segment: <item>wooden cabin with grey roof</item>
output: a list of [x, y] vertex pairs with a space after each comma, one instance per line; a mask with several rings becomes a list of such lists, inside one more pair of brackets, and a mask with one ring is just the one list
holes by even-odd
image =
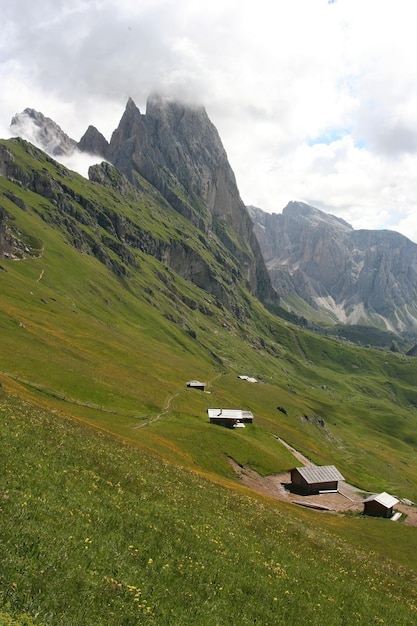
[[344, 480], [344, 478], [334, 465], [326, 466], [320, 466], [310, 465], [312, 466], [298, 467], [291, 470], [291, 490], [306, 495], [319, 493], [322, 491], [330, 492], [331, 491], [337, 492], [338, 488], [338, 482]]

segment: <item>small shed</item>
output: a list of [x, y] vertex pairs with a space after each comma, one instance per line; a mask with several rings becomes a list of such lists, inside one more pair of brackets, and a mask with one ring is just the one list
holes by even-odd
[[210, 423], [220, 425], [229, 428], [233, 428], [238, 424], [253, 423], [253, 415], [251, 411], [246, 411], [239, 409], [230, 409], [212, 408], [207, 410], [210, 422]]
[[312, 466], [298, 467], [291, 470], [291, 481], [292, 489], [301, 493], [309, 494], [318, 493], [321, 491], [338, 491], [338, 482], [345, 479], [336, 468], [335, 466], [320, 466], [310, 465]]
[[393, 516], [393, 508], [399, 501], [398, 499], [385, 492], [380, 493], [372, 495], [368, 497], [363, 501], [364, 507], [363, 513], [366, 515], [379, 517], [390, 518]]
[[200, 390], [205, 391], [206, 385], [206, 383], [198, 381], [199, 380], [192, 380], [187, 382], [186, 387]]

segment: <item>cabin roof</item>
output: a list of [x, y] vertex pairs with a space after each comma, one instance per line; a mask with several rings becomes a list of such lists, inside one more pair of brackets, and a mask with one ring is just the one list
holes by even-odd
[[295, 468], [301, 475], [305, 481], [309, 484], [330, 482], [335, 481], [344, 480], [344, 478], [336, 468], [334, 465], [326, 466], [318, 466], [310, 465], [312, 466], [299, 467]]
[[210, 418], [229, 419], [234, 420], [239, 419], [253, 419], [253, 414], [249, 411], [244, 411], [240, 409], [229, 409], [213, 408], [209, 408], [207, 411]]
[[214, 408], [210, 408], [207, 410], [210, 418], [215, 418], [217, 417], [223, 419], [242, 419], [242, 410], [238, 409], [228, 409]]
[[399, 500], [393, 496], [385, 492], [378, 494], [374, 494], [368, 497], [363, 501], [364, 503], [374, 501], [386, 507], [386, 508], [390, 508], [398, 504]]

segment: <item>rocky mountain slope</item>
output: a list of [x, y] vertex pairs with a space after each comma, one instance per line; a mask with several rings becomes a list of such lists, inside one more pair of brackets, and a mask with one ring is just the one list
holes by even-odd
[[[271, 284], [249, 214], [239, 194], [234, 175], [216, 129], [209, 119], [203, 107], [187, 106], [176, 101], [154, 95], [148, 99], [146, 114], [142, 114], [130, 98], [119, 125], [108, 142], [96, 128], [91, 125], [78, 143], [71, 139], [51, 120], [29, 108], [12, 119], [12, 130], [18, 134], [29, 128], [35, 128], [31, 135], [49, 154], [56, 155], [77, 150], [98, 155], [113, 164], [124, 174], [131, 185], [143, 191], [145, 180], [162, 195], [165, 201], [198, 229], [204, 246], [221, 243], [227, 252], [228, 260], [217, 251], [218, 262], [233, 266], [231, 274], [238, 281], [243, 279], [252, 294], [265, 302], [275, 303], [279, 300]], [[208, 270], [202, 250], [185, 251], [169, 245], [164, 252], [165, 261], [169, 266], [208, 291], [214, 293], [225, 303], [231, 306], [230, 294]], [[93, 181], [103, 183], [105, 168], [92, 167], [89, 174]], [[225, 268], [224, 277], [230, 272]]]
[[268, 214], [254, 207], [249, 209], [273, 285], [285, 301], [291, 300], [291, 306], [302, 313], [305, 302], [324, 318], [346, 324], [369, 324], [397, 332], [417, 328], [417, 245], [398, 233], [390, 231], [355, 230], [344, 221], [301, 202], [290, 202], [281, 214]]
[[[202, 107], [188, 105], [153, 94], [148, 100], [144, 115], [130, 98], [119, 124], [109, 142], [94, 126], [90, 126], [79, 143], [68, 137], [56, 123], [30, 108], [12, 119], [12, 130], [33, 140], [50, 154], [57, 156], [77, 151], [94, 154], [108, 162], [89, 168], [90, 179], [107, 187], [117, 187], [119, 192], [130, 195], [151, 193], [186, 220], [199, 234], [200, 245], [191, 246], [183, 237], [180, 245], [172, 238], [169, 244], [152, 243], [145, 246], [183, 277], [212, 294], [227, 308], [243, 311], [234, 289], [241, 284], [264, 303], [278, 303], [280, 295], [283, 305], [298, 315], [314, 320], [333, 323], [370, 325], [393, 332], [417, 331], [417, 246], [405, 237], [390, 231], [356, 231], [344, 221], [300, 202], [291, 202], [281, 214], [269, 214], [253, 207], [245, 207], [239, 193], [234, 175], [217, 131]], [[121, 267], [114, 258], [111, 263], [120, 271], [128, 256], [125, 248], [126, 234], [114, 215], [110, 218], [111, 232], [119, 239], [118, 250], [123, 250]], [[36, 174], [30, 183], [35, 189], [53, 193], [54, 184]], [[216, 258], [217, 270], [211, 268], [206, 255], [207, 250]], [[93, 246], [97, 255], [105, 256], [102, 246]], [[6, 232], [2, 226], [2, 247], [6, 249]], [[138, 236], [131, 232], [128, 239], [138, 245]]]
[[10, 128], [13, 134], [17, 136], [21, 136], [44, 149], [49, 154], [57, 157], [70, 154], [77, 148], [77, 142], [69, 137], [53, 120], [45, 116], [41, 113], [31, 108], [26, 108], [23, 112], [16, 114], [11, 121]]

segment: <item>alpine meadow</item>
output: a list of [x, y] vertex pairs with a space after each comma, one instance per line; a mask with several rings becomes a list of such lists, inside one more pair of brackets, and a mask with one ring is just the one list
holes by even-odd
[[[131, 99], [109, 143], [101, 141], [99, 131], [90, 128], [76, 149], [98, 153], [102, 162], [90, 168], [88, 181], [21, 137], [0, 141], [0, 400], [1, 472], [0, 501], [0, 624], [15, 626], [123, 626], [149, 624], [161, 626], [329, 625], [415, 625], [417, 618], [417, 462], [417, 359], [407, 354], [417, 342], [414, 328], [394, 337], [401, 349], [390, 350], [374, 328], [361, 326], [361, 341], [349, 340], [326, 319], [311, 323], [291, 312], [272, 286], [248, 211], [242, 201], [218, 134], [203, 110], [152, 96], [143, 115]], [[337, 493], [306, 496], [288, 488], [289, 470], [306, 465], [335, 466], [345, 479]], [[399, 521], [363, 514], [363, 499], [384, 492], [396, 497]], [[240, 410], [252, 414], [254, 420], [230, 429], [209, 422], [209, 408]], [[331, 505], [332, 497], [343, 499], [345, 506]], [[204, 382], [203, 390], [194, 388], [190, 381]]]

